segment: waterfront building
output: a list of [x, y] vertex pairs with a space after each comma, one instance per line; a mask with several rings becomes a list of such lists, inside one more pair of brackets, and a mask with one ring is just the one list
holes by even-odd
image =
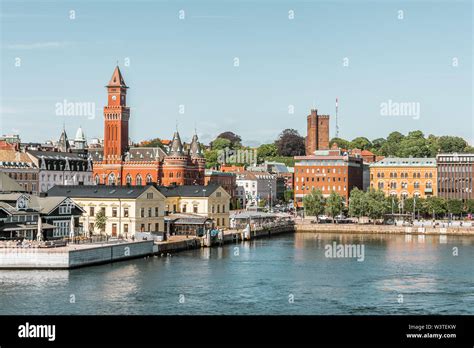
[[329, 123], [330, 115], [318, 115], [318, 109], [312, 109], [310, 114], [307, 117], [307, 135], [305, 141], [306, 155], [313, 155], [316, 150], [325, 150], [329, 149]]
[[370, 164], [370, 185], [371, 189], [382, 190], [386, 196], [396, 196], [400, 198], [419, 197], [424, 198], [437, 195], [437, 167], [435, 158], [401, 158], [387, 157], [380, 161]]
[[236, 174], [231, 172], [225, 172], [214, 170], [209, 169], [205, 171], [205, 185], [214, 184], [221, 186], [228, 192], [232, 200], [235, 196], [236, 186]]
[[460, 199], [464, 200], [469, 199], [474, 199], [473, 181], [474, 175], [474, 154], [453, 153], [451, 154], [438, 154], [436, 158], [437, 162], [438, 188], [438, 195], [444, 198], [451, 199]]
[[206, 186], [202, 185], [187, 185], [179, 186], [157, 187], [160, 192], [166, 197], [166, 208], [167, 214], [184, 213], [189, 213], [212, 219], [217, 227], [229, 227], [229, 222], [230, 202], [231, 196], [223, 187], [216, 184], [210, 184]]
[[23, 239], [36, 240], [38, 236], [38, 231], [41, 230], [42, 236], [42, 240], [47, 240], [58, 239], [71, 236], [72, 233], [77, 236], [83, 232], [79, 222], [79, 218], [84, 211], [70, 199], [64, 196], [50, 197], [41, 197], [24, 193], [12, 192], [2, 192], [0, 195], [0, 239]]
[[[103, 233], [112, 237], [121, 237], [128, 238], [133, 236], [137, 232], [153, 232], [164, 231], [165, 201], [163, 194], [152, 185], [140, 186], [107, 186], [103, 185], [75, 186], [55, 186], [48, 191], [48, 196], [65, 196], [69, 197], [85, 210], [81, 218], [81, 222], [87, 235]], [[100, 212], [107, 217], [105, 227], [101, 230], [95, 226], [97, 215]]]
[[24, 192], [28, 192], [33, 194], [37, 194], [39, 189], [39, 169], [31, 158], [25, 153], [14, 149], [0, 150], [0, 173], [4, 173], [19, 184]]
[[274, 202], [277, 197], [277, 183], [276, 176], [265, 171], [246, 171], [242, 172], [237, 172], [236, 182], [237, 186], [236, 195], [241, 207], [253, 207], [258, 206], [260, 200], [265, 199], [267, 203]]
[[169, 215], [165, 217], [165, 228], [167, 232], [171, 235], [189, 235], [202, 237], [206, 231], [212, 229], [214, 225], [213, 219], [207, 217], [196, 214], [188, 213], [175, 213]]
[[104, 109], [104, 135], [103, 148], [91, 149], [94, 165], [94, 179], [97, 184], [116, 185], [134, 185], [138, 186], [153, 183], [164, 186], [175, 185], [204, 185], [205, 160], [197, 135], [194, 135], [187, 150], [181, 140], [179, 132], [175, 132], [168, 149], [159, 147], [131, 147], [129, 143], [129, 131], [130, 109], [126, 101], [128, 87], [125, 82], [118, 66], [114, 70], [112, 77], [107, 86], [108, 102]]
[[363, 190], [363, 161], [361, 157], [350, 155], [340, 149], [325, 150], [315, 151], [315, 154], [304, 156], [295, 156], [295, 165], [294, 169], [295, 181], [294, 185], [295, 187], [294, 194], [296, 205], [302, 208], [302, 201], [305, 195], [309, 194], [314, 189], [320, 189], [324, 197], [329, 196], [332, 190], [342, 196], [347, 204], [351, 189], [355, 187]]

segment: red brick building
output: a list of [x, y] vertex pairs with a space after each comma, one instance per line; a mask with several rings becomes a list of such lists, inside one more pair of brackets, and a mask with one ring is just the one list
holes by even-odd
[[204, 185], [205, 160], [196, 134], [194, 135], [187, 151], [185, 151], [179, 133], [175, 132], [168, 150], [164, 150], [159, 147], [129, 147], [129, 129], [130, 109], [125, 101], [128, 87], [125, 83], [120, 70], [117, 65], [110, 81], [106, 87], [108, 94], [108, 102], [104, 109], [104, 145], [102, 149], [94, 149], [89, 152], [93, 159], [94, 179], [97, 184], [118, 185], [144, 185], [152, 182], [165, 186], [174, 185]]
[[306, 148], [306, 155], [312, 155], [317, 150], [324, 150], [329, 149], [329, 115], [318, 115], [317, 109], [312, 109], [311, 114], [307, 116], [307, 125]]
[[318, 151], [315, 155], [303, 156], [296, 156], [295, 161], [294, 174], [295, 180], [294, 185], [295, 201], [298, 207], [302, 207], [302, 201], [304, 196], [308, 194], [314, 189], [320, 189], [326, 198], [333, 191], [341, 195], [347, 204], [351, 189], [357, 187], [362, 190], [363, 186], [363, 162], [362, 158], [349, 156], [344, 154], [339, 150], [327, 150], [325, 151]]

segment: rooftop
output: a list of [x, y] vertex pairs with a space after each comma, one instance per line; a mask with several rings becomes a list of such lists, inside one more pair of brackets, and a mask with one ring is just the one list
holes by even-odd
[[436, 167], [436, 158], [405, 158], [387, 157], [380, 161], [371, 164], [370, 167], [390, 167], [409, 166], [413, 166], [418, 167], [416, 166], [429, 167]]

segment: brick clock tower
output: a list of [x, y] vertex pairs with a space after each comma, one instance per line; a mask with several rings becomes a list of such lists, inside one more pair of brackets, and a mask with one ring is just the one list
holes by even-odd
[[312, 155], [317, 150], [325, 150], [329, 149], [329, 115], [318, 115], [317, 109], [312, 109], [311, 114], [307, 116], [307, 126], [306, 149], [306, 155]]
[[129, 128], [130, 109], [126, 105], [126, 93], [128, 88], [125, 83], [118, 65], [114, 71], [111, 79], [106, 87], [108, 94], [108, 104], [104, 108], [104, 145], [103, 160], [104, 164], [119, 164], [122, 162], [124, 153], [128, 150]]

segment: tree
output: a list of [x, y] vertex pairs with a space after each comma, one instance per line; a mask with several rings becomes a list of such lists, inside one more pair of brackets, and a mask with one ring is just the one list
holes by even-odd
[[382, 155], [387, 156], [395, 156], [398, 152], [400, 145], [400, 143], [404, 137], [404, 135], [397, 131], [390, 133], [389, 136], [388, 135], [386, 142], [384, 142], [381, 148]]
[[438, 138], [438, 148], [440, 152], [447, 153], [453, 153], [455, 152], [460, 153], [464, 152], [465, 149], [468, 145], [466, 141], [463, 138], [454, 136], [442, 136]]
[[305, 141], [303, 137], [299, 135], [298, 131], [294, 129], [286, 129], [280, 133], [279, 138], [275, 142], [276, 147], [278, 152], [278, 155], [283, 156], [294, 156], [303, 155], [305, 152]]
[[335, 137], [330, 140], [329, 146], [332, 147], [332, 146], [335, 142], [339, 148], [346, 149], [346, 150], [350, 149], [350, 141], [340, 138]]
[[267, 200], [265, 199], [260, 199], [258, 202], [258, 207], [263, 208], [267, 205]]
[[371, 190], [366, 193], [366, 203], [367, 215], [372, 219], [374, 219], [374, 225], [375, 223], [375, 219], [379, 219], [388, 211], [388, 207], [387, 202], [385, 198], [384, 192], [379, 190]]
[[400, 157], [426, 157], [430, 156], [430, 149], [427, 144], [424, 134], [420, 131], [413, 131], [408, 133], [408, 135], [401, 140], [399, 149], [396, 155]]
[[219, 165], [218, 160], [218, 150], [205, 150], [204, 152], [204, 156], [206, 160], [206, 168], [215, 168]]
[[446, 206], [448, 212], [454, 215], [461, 215], [463, 211], [463, 203], [461, 200], [455, 199], [450, 199], [445, 203], [447, 203]]
[[469, 199], [465, 201], [464, 208], [464, 212], [467, 213], [474, 214], [474, 199]]
[[211, 144], [212, 151], [213, 150], [223, 150], [227, 148], [231, 149], [231, 141], [227, 139], [217, 137]]
[[144, 147], [159, 147], [164, 150], [164, 146], [159, 138], [154, 138], [154, 139], [142, 141], [143, 142], [139, 143], [139, 146]]
[[443, 198], [431, 196], [432, 197], [428, 197], [425, 201], [425, 209], [427, 213], [431, 215], [435, 218], [438, 216], [446, 213], [446, 202]]
[[351, 141], [350, 146], [351, 149], [355, 149], [355, 148], [363, 150], [369, 149], [372, 145], [372, 144], [367, 138], [363, 137], [357, 137]]
[[257, 157], [262, 160], [262, 162], [266, 159], [270, 157], [274, 157], [277, 156], [277, 148], [275, 144], [263, 144], [257, 148]]
[[327, 214], [333, 218], [333, 219], [342, 212], [343, 206], [343, 199], [341, 195], [334, 191], [332, 191], [326, 201], [326, 210], [325, 208], [326, 214]]
[[284, 193], [284, 200], [287, 204], [292, 198], [293, 200], [294, 192], [293, 190], [292, 190], [285, 190]]
[[349, 215], [353, 217], [357, 217], [359, 221], [361, 216], [364, 216], [366, 209], [366, 195], [364, 191], [360, 190], [356, 187], [356, 188], [352, 189], [350, 193], [349, 204]]
[[310, 194], [304, 196], [303, 201], [303, 206], [305, 211], [305, 215], [312, 216], [316, 216], [317, 221], [320, 214], [321, 215], [324, 211], [324, 199], [322, 193], [319, 189], [313, 189]]
[[229, 147], [233, 149], [241, 146], [241, 137], [238, 135], [230, 131], [227, 131], [220, 134], [215, 138], [218, 139], [224, 139], [229, 140], [230, 144], [230, 146]]
[[106, 231], [105, 230], [106, 225], [107, 221], [107, 217], [102, 209], [96, 214], [95, 219], [95, 227], [101, 231], [102, 232]]

